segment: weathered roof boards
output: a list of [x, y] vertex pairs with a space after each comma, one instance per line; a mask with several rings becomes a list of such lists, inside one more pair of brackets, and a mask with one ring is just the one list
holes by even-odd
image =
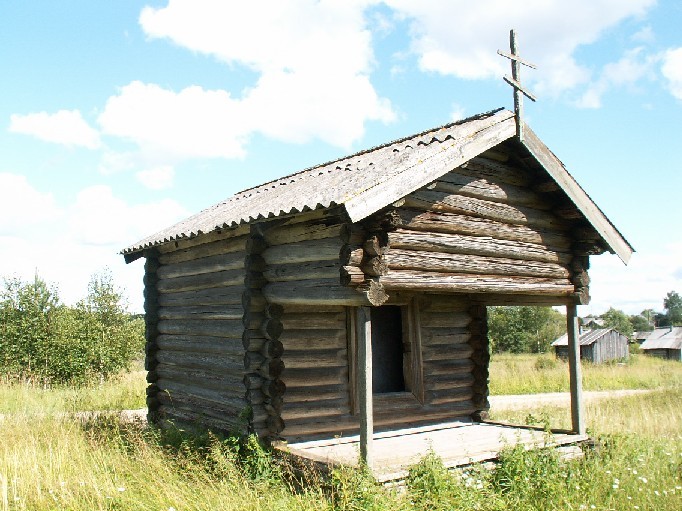
[[[145, 302], [147, 333], [148, 404], [151, 420], [196, 424], [223, 430], [252, 431], [267, 439], [298, 442], [360, 434], [366, 459], [371, 430], [396, 431], [444, 422], [482, 420], [488, 409], [487, 304], [547, 304], [568, 306], [570, 333], [576, 305], [589, 301], [588, 256], [610, 250], [627, 263], [633, 249], [556, 158], [526, 125], [523, 141], [518, 141], [513, 113], [497, 110], [315, 167], [242, 192], [123, 250], [127, 262], [145, 256]], [[574, 431], [585, 432], [576, 407]], [[579, 370], [571, 373], [578, 398]]]

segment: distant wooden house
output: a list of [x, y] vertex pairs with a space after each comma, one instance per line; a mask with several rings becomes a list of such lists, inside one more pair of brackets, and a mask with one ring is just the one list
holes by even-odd
[[[486, 305], [566, 305], [570, 341], [577, 355], [577, 304], [589, 301], [589, 255], [611, 250], [627, 262], [633, 249], [555, 157], [526, 125], [524, 140], [517, 138], [514, 113], [498, 110], [425, 132], [248, 189], [123, 250], [127, 263], [144, 256], [149, 419], [253, 433], [306, 459], [351, 462], [358, 452], [387, 479], [432, 447], [450, 466], [492, 456], [502, 447], [501, 439], [543, 442], [542, 433], [487, 423], [489, 363]], [[570, 360], [574, 434], [553, 436], [557, 445], [586, 438], [580, 403], [580, 364], [575, 355]]]
[[585, 318], [581, 318], [580, 322], [582, 327], [586, 329], [592, 330], [602, 328], [604, 327], [604, 321], [600, 318], [592, 316], [586, 316]]
[[640, 348], [644, 354], [672, 360], [682, 361], [682, 327], [664, 327], [657, 328], [648, 335], [646, 340], [641, 344]]
[[[597, 364], [615, 360], [623, 360], [629, 358], [629, 345], [628, 338], [613, 328], [600, 328], [602, 329], [587, 330], [581, 333], [579, 338], [580, 352], [580, 358], [591, 362]], [[552, 343], [557, 357], [567, 359], [569, 355], [568, 350], [568, 336], [565, 334]]]

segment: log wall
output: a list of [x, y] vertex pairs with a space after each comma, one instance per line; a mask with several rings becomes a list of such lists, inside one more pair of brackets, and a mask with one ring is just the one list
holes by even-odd
[[595, 250], [594, 230], [568, 210], [563, 193], [555, 187], [533, 185], [538, 179], [533, 170], [508, 156], [507, 163], [479, 157], [448, 173], [429, 185], [411, 194], [381, 213], [382, 218], [392, 218], [386, 233], [386, 242], [374, 266], [384, 268], [377, 281], [387, 292], [400, 291], [517, 295], [521, 304], [526, 297], [544, 296], [550, 302], [562, 303], [568, 300], [586, 303], [589, 299], [588, 255]]
[[[148, 333], [148, 377], [153, 383], [153, 397], [148, 398], [150, 412], [154, 406], [158, 419], [191, 426], [201, 426], [223, 431], [246, 432], [251, 422], [251, 415], [246, 396], [248, 385], [244, 378], [250, 368], [244, 364], [256, 365], [258, 361], [246, 360], [242, 339], [245, 309], [242, 303], [245, 289], [245, 269], [249, 263], [247, 256], [248, 230], [241, 227], [219, 234], [213, 234], [160, 246], [156, 258], [147, 257], [147, 278], [155, 282], [153, 290], [156, 297], [156, 323], [153, 330], [155, 334], [153, 347]], [[145, 289], [152, 291], [148, 282]]]

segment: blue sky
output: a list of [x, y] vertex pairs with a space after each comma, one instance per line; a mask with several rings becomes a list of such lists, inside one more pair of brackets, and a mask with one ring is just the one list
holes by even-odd
[[463, 1], [429, 0], [263, 1], [255, 3], [197, 0], [143, 2], [37, 1], [1, 2], [0, 8], [0, 275], [30, 278], [35, 272], [56, 285], [67, 304], [84, 296], [90, 275], [107, 267], [126, 290], [132, 310], [141, 310], [142, 264], [125, 265], [117, 251], [141, 238], [242, 189], [368, 147], [498, 107], [512, 108], [512, 91], [502, 80], [509, 63], [495, 52], [508, 47], [508, 29], [516, 27], [522, 56], [538, 65], [538, 70], [523, 69], [523, 82], [540, 98], [536, 104], [526, 103], [526, 120], [638, 251], [627, 268], [612, 254], [592, 258], [592, 303], [579, 313], [601, 313], [611, 305], [633, 314], [649, 307], [660, 310], [667, 290], [682, 292], [682, 172], [679, 152], [682, 147], [682, 4], [671, 0], [529, 0], [522, 3], [499, 0]]

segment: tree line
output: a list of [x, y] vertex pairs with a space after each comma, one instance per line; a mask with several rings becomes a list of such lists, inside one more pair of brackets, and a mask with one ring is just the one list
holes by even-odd
[[[534, 306], [502, 306], [498, 307], [489, 307], [488, 318], [489, 336], [492, 352], [533, 353], [543, 353], [549, 351], [552, 342], [566, 332], [566, 320], [564, 315], [550, 307]], [[646, 309], [639, 314], [631, 315], [612, 307], [598, 317], [603, 323], [603, 328], [614, 328], [627, 337], [632, 337], [635, 331], [650, 331], [657, 327], [674, 326], [682, 326], [682, 296], [674, 291], [669, 291], [663, 301], [663, 312], [657, 312], [652, 309]]]
[[144, 322], [142, 318], [129, 314], [121, 292], [115, 285], [110, 274], [106, 271], [92, 276], [88, 286], [87, 295], [73, 306], [64, 305], [61, 301], [56, 286], [49, 284], [37, 275], [29, 282], [14, 278], [5, 279], [0, 292], [0, 374], [11, 379], [28, 380], [43, 384], [80, 384], [101, 381], [127, 368], [134, 359], [142, 355], [144, 344]]

